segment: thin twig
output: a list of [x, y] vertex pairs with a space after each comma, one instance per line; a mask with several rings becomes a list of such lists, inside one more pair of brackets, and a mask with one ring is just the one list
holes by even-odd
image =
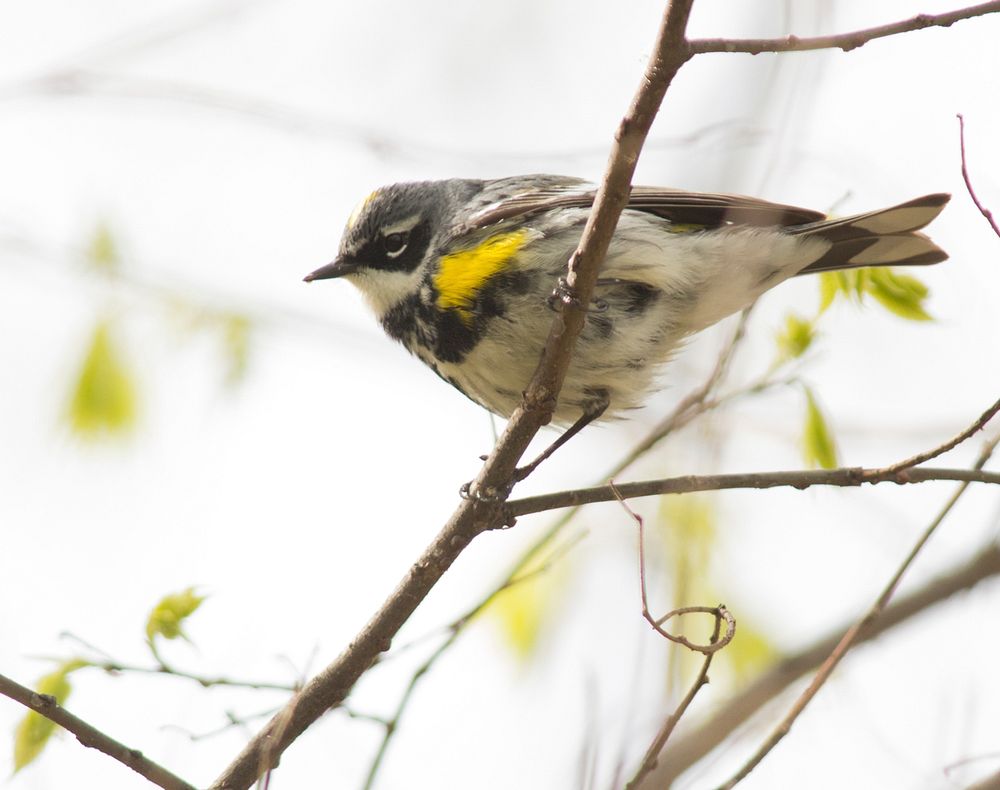
[[[654, 737], [633, 777], [626, 785], [626, 790], [637, 788], [647, 775], [655, 769], [659, 756], [670, 737], [677, 723], [687, 710], [700, 689], [709, 682], [708, 671], [715, 654], [731, 642], [735, 634], [735, 620], [730, 612], [721, 603], [718, 607], [690, 606], [676, 609], [655, 620], [649, 611], [646, 578], [644, 519], [630, 507], [616, 491], [618, 502], [637, 524], [640, 586], [643, 617], [658, 633], [673, 642], [681, 644], [695, 652], [702, 653], [704, 657], [701, 668], [690, 688], [672, 714], [668, 716]], [[673, 635], [662, 628], [665, 622], [675, 616], [689, 613], [708, 613], [714, 615], [713, 631], [709, 642], [704, 645], [692, 643], [682, 635]], [[720, 640], [721, 625], [726, 621], [726, 635]]]
[[[709, 683], [708, 671], [717, 650], [703, 651], [704, 657], [700, 670], [690, 688], [675, 710], [665, 721], [654, 737], [639, 767], [626, 786], [625, 790], [635, 790], [656, 767], [661, 753], [668, 741], [681, 717], [685, 714], [697, 694], [703, 686]], [[709, 645], [715, 645], [719, 639], [721, 624], [728, 611], [721, 604], [717, 609], [713, 633]]]
[[[708, 655], [726, 647], [734, 638], [736, 625], [733, 617], [722, 604], [716, 607], [698, 606], [689, 606], [677, 608], [655, 619], [649, 609], [646, 578], [644, 518], [630, 508], [612, 480], [610, 486], [619, 504], [637, 524], [640, 592], [643, 617], [656, 632], [668, 640], [681, 645], [693, 651]], [[674, 617], [693, 613], [713, 614], [716, 623], [714, 635], [708, 644], [698, 644], [692, 642], [682, 635], [676, 635], [667, 631], [662, 625]], [[719, 623], [724, 620], [727, 625], [725, 637], [719, 639]]]
[[957, 116], [959, 121], [960, 135], [961, 171], [968, 192], [975, 205], [980, 212], [991, 226], [995, 234], [1000, 238], [1000, 229], [993, 215], [992, 211], [983, 205], [979, 199], [972, 185], [967, 165], [965, 138], [965, 125], [963, 116], [960, 112]]
[[28, 708], [72, 733], [83, 746], [96, 749], [128, 767], [154, 784], [166, 790], [195, 790], [193, 786], [143, 755], [141, 751], [124, 745], [68, 711], [50, 695], [41, 694], [17, 683], [4, 675], [0, 675], [0, 693]]
[[[824, 662], [808, 686], [764, 742], [731, 779], [720, 786], [720, 790], [729, 790], [750, 774], [759, 763], [768, 755], [790, 730], [796, 720], [825, 683], [844, 656], [854, 645], [865, 630], [882, 614], [903, 577], [926, 544], [968, 488], [969, 482], [964, 482], [956, 490], [936, 517], [923, 532], [878, 597], [862, 618], [850, 628]], [[1000, 440], [1000, 434], [987, 443], [973, 466], [973, 470], [981, 470], [989, 459]]]
[[[719, 746], [738, 728], [805, 673], [819, 666], [836, 647], [848, 626], [835, 629], [799, 651], [784, 657], [745, 688], [725, 701], [707, 719], [672, 741], [650, 781], [650, 787], [669, 787], [683, 773]], [[859, 635], [859, 643], [871, 640], [906, 622], [959, 593], [970, 589], [984, 580], [1000, 576], [1000, 546], [992, 542], [973, 557], [953, 567], [916, 590], [892, 603], [874, 623]]]
[[87, 661], [86, 666], [102, 670], [111, 674], [126, 673], [134, 673], [170, 676], [192, 681], [205, 688], [216, 687], [227, 687], [294, 692], [301, 686], [297, 684], [284, 684], [275, 682], [242, 680], [220, 676], [205, 676], [180, 670], [168, 665], [161, 665], [150, 667], [122, 663], [112, 660], [103, 661]]
[[685, 426], [706, 411], [716, 407], [722, 401], [716, 400], [710, 402], [709, 397], [724, 378], [728, 370], [736, 351], [744, 338], [753, 304], [741, 312], [735, 329], [729, 341], [720, 352], [710, 373], [703, 383], [689, 393], [676, 404], [672, 411], [651, 429], [643, 440], [632, 449], [603, 479], [609, 479], [619, 475], [668, 436]]
[[1000, 411], [1000, 399], [998, 399], [967, 428], [951, 439], [932, 449], [881, 469], [872, 470], [870, 474], [876, 478], [882, 478], [903, 472], [935, 458], [949, 451], [965, 441], [984, 428], [987, 423]]
[[948, 27], [956, 22], [1000, 11], [1000, 2], [994, 1], [939, 14], [920, 14], [909, 19], [870, 28], [840, 34], [802, 38], [792, 35], [783, 38], [763, 39], [695, 39], [688, 43], [693, 54], [715, 53], [737, 53], [754, 54], [817, 50], [822, 49], [840, 49], [846, 52], [860, 47], [873, 40], [932, 27]]

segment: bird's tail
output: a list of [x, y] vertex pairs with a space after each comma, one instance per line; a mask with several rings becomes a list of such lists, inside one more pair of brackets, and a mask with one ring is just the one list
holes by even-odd
[[919, 231], [937, 217], [949, 200], [949, 194], [931, 194], [888, 208], [839, 219], [824, 220], [786, 229], [786, 233], [804, 235], [822, 239], [831, 243], [830, 249], [820, 258], [804, 268], [798, 274], [805, 274], [861, 267], [934, 264], [946, 260], [948, 255]]

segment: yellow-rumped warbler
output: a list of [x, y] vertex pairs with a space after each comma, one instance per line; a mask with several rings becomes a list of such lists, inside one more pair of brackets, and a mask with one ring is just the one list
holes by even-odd
[[[580, 237], [596, 193], [593, 185], [578, 179], [551, 175], [529, 175], [493, 180], [450, 180], [396, 184], [372, 192], [349, 217], [336, 260], [306, 276], [306, 281], [344, 276], [363, 292], [386, 332], [468, 397], [498, 415], [511, 415], [539, 360], [553, 318], [546, 303]], [[838, 219], [827, 219], [823, 213], [736, 195], [696, 193], [636, 186], [618, 223], [554, 413], [556, 424], [579, 424], [639, 407], [654, 385], [656, 372], [686, 337], [743, 308], [772, 287], [794, 275], [860, 267], [936, 263], [948, 256], [919, 230], [936, 218], [950, 197], [934, 193], [890, 208]]]

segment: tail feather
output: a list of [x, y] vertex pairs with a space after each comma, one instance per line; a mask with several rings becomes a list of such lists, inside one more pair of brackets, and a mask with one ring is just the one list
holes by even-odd
[[830, 242], [831, 247], [824, 255], [803, 269], [800, 274], [873, 266], [926, 265], [945, 261], [948, 256], [924, 234], [917, 232], [939, 215], [951, 197], [946, 194], [931, 194], [893, 207], [835, 220], [826, 220], [787, 229], [785, 232], [815, 237]]

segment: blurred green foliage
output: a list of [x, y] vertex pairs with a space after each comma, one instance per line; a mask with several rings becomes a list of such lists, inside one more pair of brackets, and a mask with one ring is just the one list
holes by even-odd
[[[50, 720], [32, 710], [27, 713], [17, 726], [14, 738], [14, 773], [18, 772], [37, 758], [46, 746], [57, 725]], [[72, 690], [68, 675], [88, 663], [79, 659], [71, 659], [62, 663], [54, 670], [39, 679], [35, 687], [37, 693], [53, 697], [59, 705], [64, 705]]]
[[104, 221], [97, 223], [86, 250], [86, 262], [95, 272], [105, 275], [114, 275], [120, 273], [121, 259], [117, 243], [110, 226]]
[[98, 321], [94, 329], [81, 367], [75, 378], [75, 384], [70, 399], [67, 417], [71, 429], [83, 438], [92, 438], [103, 435], [124, 433], [133, 427], [136, 417], [136, 395], [132, 374], [120, 350], [114, 327], [110, 319], [106, 318]]
[[809, 387], [804, 387], [804, 392], [806, 403], [806, 411], [802, 442], [804, 459], [807, 465], [827, 469], [837, 468], [838, 462], [836, 444], [825, 417], [817, 402], [814, 394]]
[[825, 311], [839, 295], [857, 303], [862, 303], [866, 295], [871, 296], [889, 311], [902, 318], [915, 321], [926, 321], [933, 320], [924, 305], [929, 295], [929, 288], [912, 274], [901, 273], [890, 267], [879, 267], [827, 272], [819, 274], [820, 288], [820, 312]]
[[793, 313], [789, 313], [785, 319], [785, 325], [776, 335], [776, 341], [778, 348], [778, 364], [801, 357], [811, 346], [817, 335], [815, 327], [815, 321], [803, 318]]

